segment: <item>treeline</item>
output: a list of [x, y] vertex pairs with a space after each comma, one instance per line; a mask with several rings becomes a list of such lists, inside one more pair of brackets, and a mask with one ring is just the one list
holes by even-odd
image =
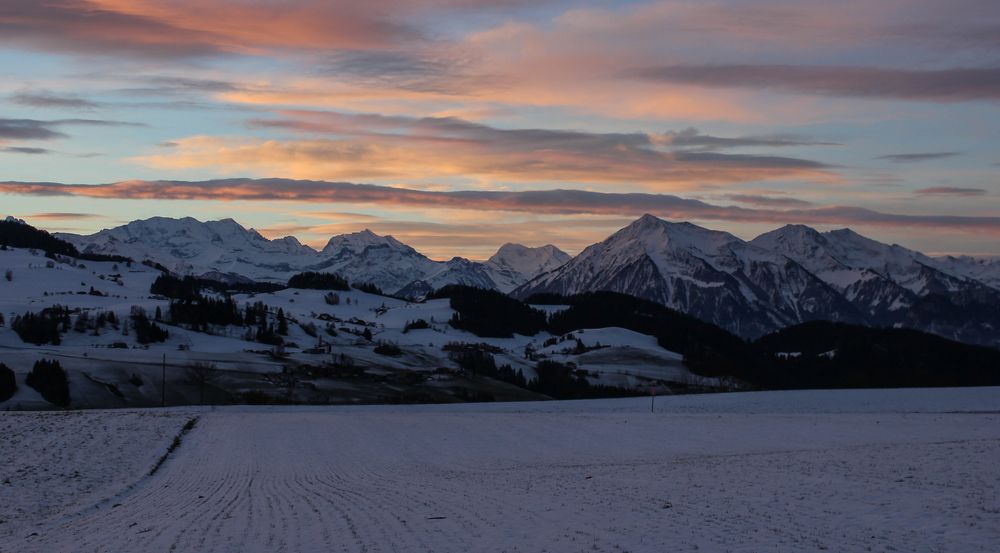
[[500, 292], [460, 285], [448, 285], [431, 294], [428, 299], [448, 298], [451, 306], [456, 312], [448, 322], [452, 327], [469, 331], [481, 337], [493, 337], [506, 338], [518, 334], [532, 336], [547, 328], [546, 314]]
[[370, 294], [391, 297], [375, 284], [370, 282], [358, 282], [350, 283], [347, 279], [336, 273], [307, 271], [291, 276], [287, 283], [287, 288], [300, 289], [310, 289], [332, 291], [348, 291], [354, 289]]
[[243, 326], [244, 322], [244, 317], [235, 300], [228, 296], [216, 298], [199, 295], [192, 299], [171, 301], [168, 308], [168, 321], [174, 324], [185, 325], [194, 330], [201, 331], [206, 331], [210, 325], [224, 326], [231, 325]]
[[937, 336], [909, 329], [873, 328], [821, 321], [815, 321], [787, 328], [761, 338], [754, 344], [772, 357], [766, 369], [754, 375], [760, 386], [771, 388], [870, 388], [904, 386], [923, 387], [1000, 385], [1000, 350], [956, 342]]
[[178, 300], [193, 300], [198, 298], [201, 294], [202, 286], [199, 280], [190, 275], [179, 278], [169, 274], [161, 274], [155, 279], [150, 288], [150, 293]]
[[36, 249], [51, 254], [58, 254], [75, 257], [79, 254], [75, 246], [50, 234], [46, 231], [36, 228], [24, 223], [7, 220], [2, 220], [0, 224], [0, 244], [10, 247]]
[[0, 245], [9, 247], [35, 249], [43, 251], [49, 256], [62, 255], [90, 261], [125, 262], [132, 262], [130, 258], [122, 256], [87, 253], [82, 253], [72, 244], [56, 237], [46, 231], [21, 222], [2, 220], [0, 224]]
[[303, 289], [329, 290], [348, 291], [351, 289], [347, 280], [339, 275], [331, 273], [308, 271], [294, 275], [290, 277], [287, 284], [288, 288]]
[[166, 273], [159, 275], [150, 288], [150, 293], [178, 300], [195, 300], [205, 291], [209, 291], [222, 294], [239, 293], [270, 293], [286, 288], [276, 283], [249, 281], [222, 282], [217, 280], [196, 277], [189, 275], [179, 277]]

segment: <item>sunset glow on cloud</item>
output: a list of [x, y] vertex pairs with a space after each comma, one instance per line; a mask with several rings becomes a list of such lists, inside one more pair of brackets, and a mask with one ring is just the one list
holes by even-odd
[[7, 77], [0, 85], [0, 189], [6, 213], [37, 220], [53, 230], [93, 231], [146, 215], [232, 217], [269, 235], [293, 234], [320, 243], [326, 235], [371, 227], [436, 255], [481, 257], [507, 240], [580, 249], [642, 213], [698, 222], [746, 236], [786, 223], [854, 227], [873, 237], [932, 252], [1000, 254], [1000, 129], [993, 121], [1000, 118], [1000, 4], [978, 0], [899, 0], [886, 3], [761, 0], [603, 2], [448, 0], [266, 2], [262, 0], [11, 0], [0, 5], [0, 62]]

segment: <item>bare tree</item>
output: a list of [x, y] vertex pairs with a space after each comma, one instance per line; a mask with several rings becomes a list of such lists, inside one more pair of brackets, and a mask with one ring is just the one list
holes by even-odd
[[214, 364], [206, 362], [194, 362], [187, 367], [187, 378], [190, 383], [199, 387], [200, 398], [199, 403], [204, 404], [205, 389], [207, 385], [217, 380], [219, 376], [219, 371]]

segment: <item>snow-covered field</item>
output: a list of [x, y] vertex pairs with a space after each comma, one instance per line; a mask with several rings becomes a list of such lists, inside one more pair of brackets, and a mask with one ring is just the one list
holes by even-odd
[[[779, 392], [660, 397], [652, 414], [649, 399], [417, 406], [312, 407], [236, 407], [202, 410], [0, 413], [0, 499], [0, 552], [269, 551], [878, 551], [995, 551], [1000, 531], [1000, 388]], [[181, 426], [194, 415], [200, 421], [157, 473], [148, 477], [149, 469]]]

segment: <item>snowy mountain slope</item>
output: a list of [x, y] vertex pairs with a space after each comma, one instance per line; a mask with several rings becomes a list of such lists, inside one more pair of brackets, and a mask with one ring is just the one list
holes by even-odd
[[[901, 250], [893, 252], [891, 247], [876, 243], [850, 233], [841, 232], [837, 235], [822, 233], [804, 225], [788, 225], [759, 236], [750, 242], [755, 245], [787, 256], [805, 267], [818, 277], [843, 293], [846, 298], [867, 314], [881, 319], [912, 306], [918, 294], [892, 278], [891, 274], [902, 275], [908, 273], [901, 267], [905, 264], [910, 271], [919, 270], [918, 262], [911, 256], [906, 256]], [[896, 263], [892, 264], [885, 262], [886, 254], [896, 258]]]
[[1000, 289], [1000, 259], [986, 259], [967, 256], [943, 256], [935, 260], [951, 273], [977, 280], [995, 289]]
[[428, 275], [439, 271], [440, 264], [430, 259], [390, 236], [380, 236], [366, 229], [360, 232], [332, 237], [317, 257], [317, 261], [308, 267], [309, 269], [336, 273], [346, 278], [351, 282], [370, 282], [389, 293], [395, 293], [412, 281], [422, 279]]
[[822, 233], [801, 225], [789, 225], [755, 238], [751, 243], [785, 255], [811, 270], [816, 275], [842, 292], [846, 298], [867, 315], [867, 323], [879, 325], [904, 326], [928, 331], [962, 341], [981, 343], [999, 343], [996, 330], [1000, 327], [1000, 292], [985, 282], [996, 268], [987, 261], [955, 258], [936, 259], [898, 245], [883, 244], [860, 235], [846, 228]]
[[500, 291], [509, 292], [540, 274], [551, 271], [563, 265], [571, 259], [569, 255], [551, 244], [535, 248], [531, 248], [520, 244], [506, 243], [484, 264], [497, 287]]
[[489, 269], [483, 264], [459, 257], [455, 257], [445, 263], [439, 263], [434, 267], [435, 271], [420, 279], [412, 281], [396, 292], [399, 296], [409, 298], [421, 298], [438, 289], [451, 284], [456, 284], [488, 289], [497, 289], [498, 286], [491, 276]]
[[292, 236], [270, 240], [251, 229], [246, 229], [231, 219], [201, 222], [189, 217], [180, 219], [153, 217], [89, 235], [58, 234], [84, 252], [123, 255], [139, 260], [152, 260], [177, 273], [198, 275], [230, 281], [242, 278], [283, 282], [296, 273], [308, 270], [334, 272], [353, 282], [372, 283], [388, 293], [411, 293], [415, 298], [447, 284], [464, 284], [507, 291], [535, 276], [564, 262], [569, 256], [552, 246], [533, 248], [510, 244], [504, 246], [485, 264], [457, 258], [446, 261], [432, 260], [391, 236], [381, 236], [367, 230], [332, 237], [320, 252], [305, 246]]
[[624, 293], [655, 301], [714, 323], [743, 336], [757, 336], [779, 327], [811, 319], [857, 320], [856, 310], [833, 289], [794, 261], [750, 244], [728, 233], [705, 229], [689, 223], [671, 223], [649, 215], [645, 215], [602, 242], [589, 247], [562, 267], [538, 277], [516, 290], [515, 295], [525, 297], [535, 293], [573, 294], [587, 291], [606, 290]]

